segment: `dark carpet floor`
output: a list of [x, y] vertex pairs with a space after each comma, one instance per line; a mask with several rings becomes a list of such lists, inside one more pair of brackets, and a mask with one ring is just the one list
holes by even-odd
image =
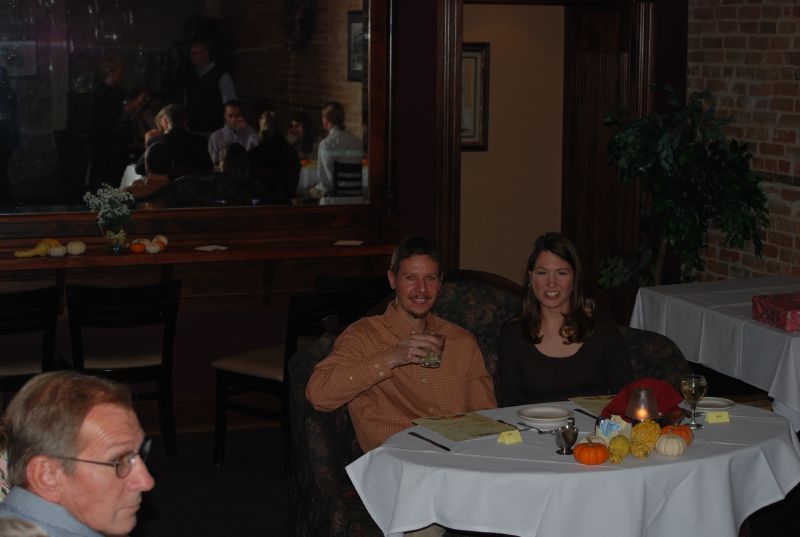
[[283, 465], [281, 429], [267, 428], [229, 431], [225, 465], [219, 468], [211, 463], [213, 436], [211, 432], [178, 434], [178, 456], [173, 458], [165, 457], [160, 437], [155, 438], [147, 465], [156, 481], [155, 488], [144, 495], [138, 523], [131, 537], [220, 537], [283, 536], [288, 534], [287, 500], [287, 483]]

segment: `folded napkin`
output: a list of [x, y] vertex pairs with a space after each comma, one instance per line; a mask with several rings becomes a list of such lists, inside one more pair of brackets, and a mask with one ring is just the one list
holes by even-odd
[[623, 387], [615, 397], [607, 404], [600, 415], [607, 417], [613, 415], [624, 415], [626, 410], [627, 404], [632, 390], [639, 387], [648, 388], [652, 391], [656, 399], [658, 409], [661, 414], [668, 414], [675, 410], [678, 404], [682, 402], [682, 398], [672, 385], [662, 380], [651, 378], [642, 378], [634, 381]]

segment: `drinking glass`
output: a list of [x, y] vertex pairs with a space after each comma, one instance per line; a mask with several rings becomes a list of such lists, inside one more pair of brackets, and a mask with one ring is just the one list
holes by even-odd
[[690, 423], [688, 424], [690, 428], [695, 429], [703, 428], [703, 425], [697, 422], [695, 416], [697, 403], [705, 396], [707, 389], [707, 380], [701, 375], [694, 374], [682, 378], [680, 386], [681, 392], [683, 397], [691, 407], [692, 414]]
[[427, 334], [439, 339], [439, 346], [442, 352], [437, 353], [430, 349], [426, 349], [426, 353], [420, 362], [420, 366], [428, 368], [439, 368], [441, 365], [441, 355], [443, 351], [445, 337], [443, 334], [435, 333], [431, 333]]
[[573, 454], [572, 446], [576, 443], [579, 431], [574, 423], [574, 418], [570, 417], [567, 425], [562, 426], [555, 430], [555, 440], [556, 444], [559, 448], [556, 452], [557, 454], [566, 455]]

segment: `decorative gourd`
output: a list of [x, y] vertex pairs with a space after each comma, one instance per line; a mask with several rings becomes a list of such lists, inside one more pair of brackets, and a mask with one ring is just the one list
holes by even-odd
[[640, 459], [644, 459], [648, 457], [652, 448], [648, 447], [645, 443], [638, 441], [633, 441], [630, 446], [630, 453], [634, 456]]
[[71, 255], [80, 255], [86, 252], [86, 244], [82, 241], [68, 241], [66, 248], [67, 253]]
[[156, 235], [153, 239], [152, 242], [156, 242], [161, 241], [162, 243], [163, 241], [165, 248], [168, 243], [169, 242], [166, 236], [162, 234], [158, 234], [160, 235]]
[[590, 442], [599, 443], [605, 445], [606, 445], [605, 441], [602, 437], [595, 435], [587, 435], [586, 437], [582, 439], [579, 443], [586, 443]]
[[62, 257], [66, 255], [67, 251], [65, 246], [51, 246], [48, 251], [48, 255], [52, 257]]
[[683, 438], [685, 442], [687, 447], [692, 444], [693, 438], [693, 432], [691, 428], [687, 425], [669, 425], [662, 428], [661, 435], [670, 434], [675, 434]]
[[142, 242], [134, 242], [130, 244], [130, 249], [132, 253], [144, 253], [145, 251], [145, 244]]
[[656, 444], [656, 450], [659, 454], [671, 457], [676, 457], [682, 455], [686, 449], [687, 446], [685, 441], [682, 437], [675, 434], [670, 433], [660, 436]]
[[631, 436], [632, 443], [639, 442], [647, 446], [648, 451], [653, 449], [660, 435], [661, 429], [657, 422], [650, 420], [645, 420], [632, 427]]
[[620, 434], [615, 436], [610, 439], [608, 447], [609, 449], [609, 456], [611, 463], [618, 464], [629, 454], [631, 445], [629, 440], [625, 436]]
[[[14, 256], [20, 258], [25, 258], [37, 256], [44, 256], [48, 255], [49, 250], [52, 245], [49, 241], [53, 239], [46, 239], [39, 242], [34, 248], [27, 250], [19, 250], [14, 252]], [[54, 245], [57, 246], [58, 244]]]
[[573, 455], [576, 461], [588, 465], [595, 465], [603, 463], [609, 456], [608, 448], [603, 444], [591, 441], [577, 444], [573, 449]]
[[156, 254], [160, 252], [161, 251], [161, 247], [159, 244], [151, 242], [148, 241], [144, 246], [145, 246], [145, 251], [150, 254]]

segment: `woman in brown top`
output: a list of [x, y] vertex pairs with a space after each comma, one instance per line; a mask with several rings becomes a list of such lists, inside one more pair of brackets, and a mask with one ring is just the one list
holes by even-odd
[[551, 232], [537, 238], [526, 265], [528, 286], [521, 318], [506, 325], [502, 330], [499, 361], [501, 405], [507, 406], [550, 401], [560, 401], [572, 396], [614, 393], [633, 379], [633, 373], [624, 343], [614, 321], [608, 316], [594, 313], [592, 303], [584, 299], [581, 288], [581, 265], [575, 249], [571, 242], [560, 233]]

